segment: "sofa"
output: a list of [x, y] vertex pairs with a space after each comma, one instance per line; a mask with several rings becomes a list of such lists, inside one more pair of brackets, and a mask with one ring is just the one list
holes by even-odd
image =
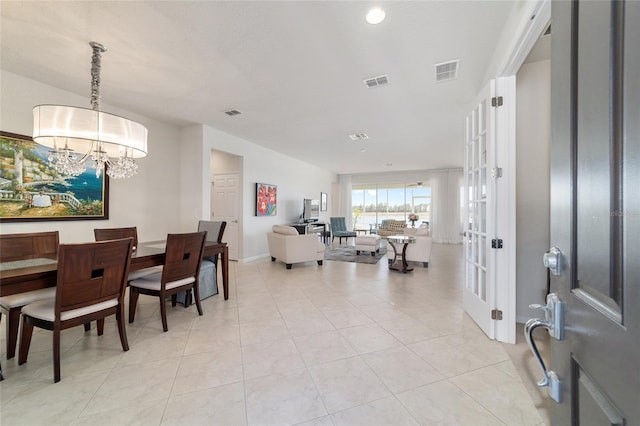
[[[406, 252], [406, 260], [409, 262], [421, 262], [426, 269], [429, 263], [432, 245], [432, 237], [430, 236], [428, 228], [420, 228], [405, 228], [401, 234], [414, 236], [416, 239], [415, 243], [408, 244]], [[387, 253], [387, 257], [389, 262], [393, 261], [394, 252], [392, 248], [388, 246]]]
[[382, 221], [380, 227], [377, 228], [376, 233], [384, 238], [388, 236], [395, 235], [402, 235], [404, 230], [406, 227], [406, 222], [401, 220], [386, 219]]
[[318, 265], [322, 265], [324, 259], [325, 245], [321, 242], [316, 234], [299, 234], [297, 230], [293, 227], [284, 225], [274, 225], [271, 232], [267, 234], [268, 247], [272, 262], [276, 260], [282, 261], [286, 265], [286, 269], [291, 269], [293, 263], [299, 263], [313, 261], [317, 261]]

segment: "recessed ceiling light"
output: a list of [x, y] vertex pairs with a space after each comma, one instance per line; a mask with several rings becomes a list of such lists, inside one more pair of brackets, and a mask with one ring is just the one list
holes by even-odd
[[361, 149], [360, 152], [363, 153], [367, 151], [366, 149]]
[[373, 24], [373, 25], [381, 23], [385, 18], [385, 11], [380, 8], [373, 8], [368, 12], [366, 16], [366, 20], [369, 24]]

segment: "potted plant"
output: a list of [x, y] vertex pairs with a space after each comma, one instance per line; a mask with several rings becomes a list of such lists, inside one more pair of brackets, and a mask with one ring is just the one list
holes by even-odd
[[408, 216], [409, 222], [410, 220], [412, 224], [412, 228], [415, 228], [415, 224], [418, 219], [419, 221], [419, 216], [414, 213], [410, 213]]

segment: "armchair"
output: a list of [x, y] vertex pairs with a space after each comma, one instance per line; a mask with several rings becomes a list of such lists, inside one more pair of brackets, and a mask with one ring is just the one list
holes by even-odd
[[345, 217], [332, 217], [330, 218], [332, 237], [332, 241], [336, 236], [339, 237], [339, 242], [341, 245], [341, 240], [343, 237], [347, 239], [347, 243], [350, 236], [354, 238], [358, 235], [355, 231], [351, 231], [347, 230], [345, 221]]
[[294, 227], [282, 225], [274, 225], [271, 232], [267, 234], [267, 238], [268, 246], [272, 262], [277, 259], [285, 263], [287, 269], [291, 269], [293, 263], [312, 261], [317, 261], [318, 265], [323, 265], [325, 246], [318, 238], [316, 234], [299, 234]]

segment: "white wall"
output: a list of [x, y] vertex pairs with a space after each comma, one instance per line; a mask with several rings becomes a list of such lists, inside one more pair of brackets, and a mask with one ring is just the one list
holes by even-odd
[[[132, 178], [123, 180], [110, 179], [109, 220], [89, 220], [6, 223], [0, 224], [0, 233], [38, 232], [52, 230], [59, 230], [61, 242], [84, 242], [93, 240], [93, 228], [101, 227], [137, 226], [140, 240], [151, 240], [164, 238], [168, 232], [182, 232], [188, 225], [180, 221], [180, 163], [181, 153], [180, 144], [175, 142], [180, 140], [180, 132], [178, 128], [110, 106], [103, 102], [103, 110], [138, 121], [147, 126], [149, 133], [148, 145], [149, 153], [147, 157], [139, 160], [139, 173]], [[89, 98], [73, 94], [3, 70], [0, 75], [0, 128], [4, 131], [25, 135], [32, 135], [32, 109], [35, 105], [49, 103], [89, 107]], [[104, 99], [108, 99], [108, 93], [104, 93]]]
[[[266, 235], [272, 225], [295, 221], [302, 210], [302, 199], [307, 198], [320, 198], [320, 192], [327, 192], [331, 201], [332, 184], [338, 180], [332, 173], [209, 127], [194, 125], [182, 129], [113, 107], [103, 102], [103, 110], [141, 122], [149, 129], [148, 156], [139, 161], [139, 173], [132, 178], [123, 180], [110, 179], [109, 220], [60, 221], [5, 223], [0, 224], [0, 233], [40, 232], [50, 230], [59, 230], [61, 242], [81, 242], [93, 240], [93, 228], [101, 227], [137, 226], [140, 240], [162, 239], [170, 232], [183, 232], [194, 230], [199, 219], [209, 219], [210, 203], [211, 151], [216, 150], [244, 157], [243, 194], [243, 260], [267, 256]], [[89, 106], [89, 98], [81, 96], [2, 70], [0, 76], [0, 130], [25, 135], [32, 135], [32, 106], [45, 103]], [[255, 217], [255, 182], [278, 184], [278, 212], [276, 217]], [[328, 220], [330, 213], [321, 211], [321, 220]]]
[[[331, 201], [332, 184], [337, 181], [336, 175], [328, 171], [292, 158], [213, 128], [203, 125], [204, 144], [202, 154], [210, 158], [211, 151], [220, 151], [230, 154], [243, 157], [243, 179], [242, 216], [241, 220], [243, 239], [241, 245], [243, 252], [239, 254], [243, 262], [268, 255], [266, 235], [274, 224], [290, 223], [296, 221], [301, 212], [304, 198], [320, 199], [320, 192], [326, 192]], [[255, 217], [255, 186], [257, 182], [278, 185], [278, 202], [277, 215], [272, 217]], [[331, 205], [329, 210], [321, 213], [320, 221], [329, 221]], [[209, 193], [210, 187], [208, 181], [203, 191]], [[211, 170], [207, 170], [206, 176], [211, 176]], [[207, 167], [212, 167], [208, 159]]]
[[530, 303], [543, 303], [546, 292], [547, 272], [542, 263], [542, 254], [549, 249], [549, 201], [550, 181], [549, 162], [550, 130], [550, 60], [523, 64], [518, 73], [516, 87], [517, 92], [516, 147], [516, 204], [517, 228], [516, 281], [517, 285], [516, 308], [517, 322], [523, 322], [538, 314], [527, 308]]

